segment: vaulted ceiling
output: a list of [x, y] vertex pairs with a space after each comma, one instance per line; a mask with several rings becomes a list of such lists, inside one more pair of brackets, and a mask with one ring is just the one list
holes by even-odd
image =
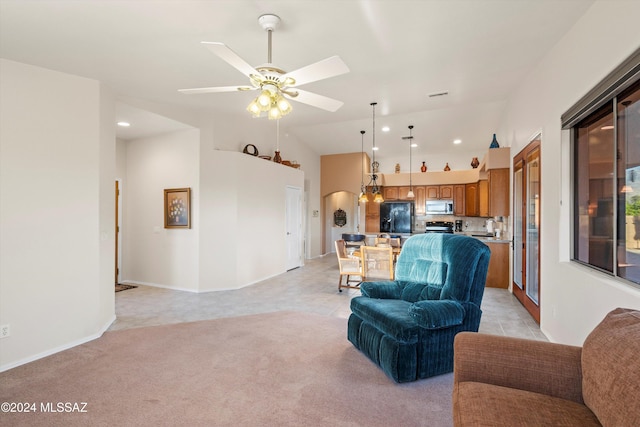
[[[282, 120], [282, 125], [319, 154], [360, 151], [360, 130], [372, 130], [370, 102], [377, 101], [376, 144], [380, 146], [379, 159], [395, 149], [411, 123], [419, 151], [448, 151], [454, 139], [461, 139], [464, 150], [486, 149], [504, 111], [508, 95], [524, 80], [537, 63], [588, 9], [593, 0], [426, 0], [422, 1], [382, 0], [337, 0], [95, 1], [47, 1], [0, 0], [0, 53], [1, 57], [102, 81], [121, 96], [214, 113], [219, 111], [234, 112], [243, 120], [255, 120], [244, 110], [256, 92], [215, 93], [203, 95], [184, 95], [177, 92], [182, 88], [240, 85], [249, 83], [241, 73], [203, 47], [201, 41], [223, 42], [254, 67], [267, 62], [267, 34], [258, 24], [258, 16], [267, 13], [279, 14], [283, 24], [273, 33], [273, 62], [288, 72], [338, 54], [350, 69], [350, 73], [306, 85], [302, 89], [343, 101], [344, 105], [334, 113], [293, 102], [294, 111]], [[146, 126], [157, 132], [160, 125], [147, 115], [148, 124], [120, 136], [127, 138], [144, 135]], [[167, 121], [167, 130], [182, 126], [177, 122]], [[378, 131], [384, 125], [392, 129], [386, 133]], [[447, 91], [446, 96], [428, 96]]]

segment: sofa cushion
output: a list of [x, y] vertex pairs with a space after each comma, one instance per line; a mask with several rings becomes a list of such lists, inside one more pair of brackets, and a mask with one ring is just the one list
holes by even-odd
[[585, 406], [572, 401], [532, 392], [489, 384], [472, 382], [462, 382], [455, 385], [453, 395], [455, 411], [454, 416], [454, 426], [537, 426], [579, 426], [583, 427], [601, 426], [594, 414]]
[[406, 343], [414, 343], [418, 341], [419, 327], [409, 312], [410, 303], [403, 300], [375, 299], [359, 296], [361, 297], [354, 297], [351, 301], [351, 309], [354, 314], [380, 331], [398, 341]]
[[618, 308], [608, 314], [586, 339], [583, 345], [582, 356], [583, 386], [583, 398], [586, 404], [595, 414], [603, 425], [640, 425], [640, 405], [636, 404], [640, 393], [640, 382], [638, 378], [640, 371], [640, 311]]
[[448, 300], [428, 300], [424, 301], [419, 301], [413, 304], [409, 308], [409, 313], [416, 321], [420, 326], [429, 329], [442, 329], [462, 324], [465, 314], [465, 309], [460, 302]]

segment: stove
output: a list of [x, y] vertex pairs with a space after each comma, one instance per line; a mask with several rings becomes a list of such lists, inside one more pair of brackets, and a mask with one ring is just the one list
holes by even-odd
[[445, 221], [429, 221], [425, 223], [425, 233], [442, 233], [453, 234], [453, 222]]

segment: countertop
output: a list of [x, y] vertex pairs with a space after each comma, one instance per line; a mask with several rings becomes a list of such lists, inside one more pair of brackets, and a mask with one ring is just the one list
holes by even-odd
[[[462, 232], [456, 232], [453, 234], [460, 235], [465, 235], [473, 237], [477, 239], [485, 242], [496, 243], [511, 243], [510, 239], [502, 237], [501, 238], [497, 238], [489, 236], [485, 236], [486, 232], [482, 231], [466, 231]], [[403, 240], [408, 238], [414, 235], [424, 234], [424, 231], [417, 230], [412, 233], [389, 233], [395, 236], [400, 236]], [[368, 238], [372, 239], [378, 237], [379, 233], [375, 234], [365, 234]]]

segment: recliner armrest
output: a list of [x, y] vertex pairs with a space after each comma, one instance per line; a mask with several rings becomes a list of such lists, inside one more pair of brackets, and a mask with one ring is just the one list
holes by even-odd
[[454, 386], [461, 382], [479, 382], [529, 391], [574, 401], [583, 404], [582, 393], [581, 347], [479, 333], [462, 332], [456, 335], [454, 343]]
[[454, 300], [424, 300], [413, 303], [409, 308], [409, 313], [414, 319], [419, 326], [429, 329], [441, 329], [462, 324], [466, 311], [462, 304]]
[[360, 285], [361, 294], [365, 297], [379, 299], [401, 299], [402, 287], [397, 281], [377, 281], [375, 282], [362, 282]]

